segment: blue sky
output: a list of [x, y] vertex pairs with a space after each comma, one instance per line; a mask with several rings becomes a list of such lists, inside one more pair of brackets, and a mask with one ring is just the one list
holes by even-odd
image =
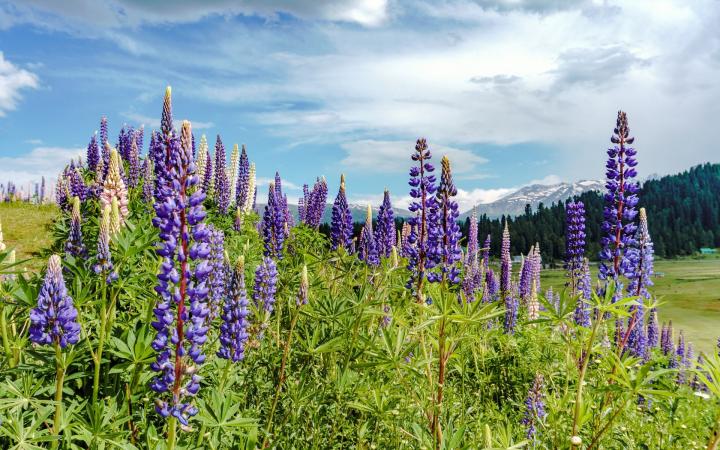
[[434, 0], [224, 1], [65, 0], [0, 1], [0, 180], [28, 181], [56, 174], [71, 155], [82, 154], [102, 115], [109, 117], [111, 136], [124, 124], [158, 127], [164, 86], [172, 84], [175, 118], [192, 120], [196, 134], [206, 133], [211, 143], [220, 132], [229, 153], [233, 143], [245, 143], [262, 179], [268, 179], [279, 169], [290, 197], [297, 198], [300, 186], [324, 174], [334, 196], [341, 171], [347, 174], [350, 201], [379, 203], [383, 188], [388, 186], [399, 204], [407, 203], [407, 170], [414, 139], [426, 136], [437, 158], [447, 153], [453, 163], [462, 209], [491, 200], [521, 185], [603, 177], [604, 154], [618, 108], [627, 110], [639, 153], [640, 175], [675, 173], [703, 161], [717, 161], [720, 63], [720, 2], [715, 0], [631, 2], [556, 0]]

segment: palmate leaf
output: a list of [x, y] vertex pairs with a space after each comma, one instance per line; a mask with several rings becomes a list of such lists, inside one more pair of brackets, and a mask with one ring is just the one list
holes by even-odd
[[53, 402], [37, 398], [45, 389], [45, 380], [32, 375], [31, 373], [26, 372], [15, 380], [7, 379], [0, 388], [0, 411], [20, 409], [40, 409], [47, 406]]
[[42, 445], [58, 439], [51, 434], [46, 424], [46, 422], [54, 411], [54, 407], [45, 407], [26, 411], [19, 409], [14, 410], [0, 425], [0, 435], [9, 438], [11, 445], [7, 450], [39, 450], [46, 449], [49, 445]]
[[100, 449], [109, 448], [135, 449], [136, 447], [128, 442], [129, 431], [125, 425], [130, 419], [126, 414], [121, 414], [114, 399], [110, 399], [107, 405], [103, 401], [96, 404], [87, 403], [84, 408], [84, 414], [76, 413], [73, 421], [70, 425], [73, 433], [73, 438], [84, 442], [88, 448], [96, 448]]

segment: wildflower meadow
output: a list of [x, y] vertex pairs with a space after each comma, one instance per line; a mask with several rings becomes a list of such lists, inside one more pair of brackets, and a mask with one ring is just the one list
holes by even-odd
[[[720, 355], [694, 350], [681, 331], [658, 319], [662, 308], [653, 292], [653, 225], [641, 203], [637, 170], [644, 152], [636, 148], [626, 112], [607, 118], [610, 143], [606, 152], [604, 205], [599, 255], [589, 254], [586, 207], [577, 197], [565, 204], [565, 287], [554, 290], [542, 285], [543, 249], [538, 242], [523, 250], [519, 263], [511, 256], [510, 222], [499, 235], [478, 235], [478, 211], [473, 211], [467, 233], [461, 230], [452, 158], [435, 151], [432, 142], [421, 137], [407, 154], [407, 192], [384, 191], [381, 205], [368, 205], [364, 225], [355, 228], [348, 201], [353, 182], [337, 172], [339, 191], [329, 192], [326, 178], [309, 172], [296, 215], [290, 208], [280, 171], [266, 187], [259, 188], [252, 148], [225, 143], [193, 131], [192, 123], [173, 116], [171, 89], [167, 87], [158, 130], [123, 126], [116, 141], [110, 139], [108, 119], [101, 118], [98, 134], [90, 134], [85, 159], [68, 161], [51, 195], [62, 213], [53, 223], [46, 264], [37, 273], [18, 270], [22, 262], [0, 236], [0, 447], [10, 449], [318, 449], [521, 449], [716, 449], [720, 440]], [[411, 195], [410, 219], [394, 217], [393, 197]], [[591, 276], [590, 260], [600, 259], [599, 275]], [[325, 210], [331, 211], [328, 234], [323, 232]], [[500, 253], [491, 252], [492, 242], [500, 242]]]

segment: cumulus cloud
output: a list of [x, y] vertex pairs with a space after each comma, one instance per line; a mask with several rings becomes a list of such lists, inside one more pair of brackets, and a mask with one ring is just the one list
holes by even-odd
[[24, 184], [34, 182], [39, 182], [42, 176], [49, 180], [55, 180], [57, 176], [69, 162], [72, 159], [84, 156], [86, 149], [80, 148], [42, 147], [36, 147], [27, 154], [16, 156], [0, 156], [0, 181], [10, 180], [17, 184]]
[[37, 89], [39, 85], [39, 81], [37, 75], [27, 70], [20, 68], [4, 58], [4, 53], [0, 50], [0, 117], [4, 117], [8, 111], [16, 109], [17, 105], [21, 98], [21, 91], [25, 89]]
[[[344, 167], [361, 170], [368, 169], [378, 172], [392, 173], [407, 171], [409, 164], [409, 157], [414, 150], [415, 142], [411, 141], [360, 140], [341, 144], [342, 149], [347, 153], [341, 163]], [[451, 162], [454, 173], [466, 173], [474, 171], [477, 165], [487, 163], [486, 159], [470, 151], [457, 148], [429, 143], [430, 150], [438, 162], [443, 155], [447, 155]]]

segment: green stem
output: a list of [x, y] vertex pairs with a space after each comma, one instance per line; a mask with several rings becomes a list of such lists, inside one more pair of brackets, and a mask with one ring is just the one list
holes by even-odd
[[600, 441], [600, 439], [617, 417], [625, 408], [630, 398], [629, 396], [612, 415], [608, 420], [605, 425], [601, 428], [593, 439], [588, 447], [588, 450], [595, 448]]
[[[578, 379], [578, 385], [574, 409], [572, 435], [574, 436], [578, 434], [579, 428], [579, 421], [582, 404], [583, 385], [592, 351], [593, 344], [597, 330], [602, 321], [602, 315], [598, 314], [595, 321], [594, 321], [591, 333], [585, 353], [583, 362]], [[573, 444], [571, 448], [576, 448]]]
[[720, 415], [716, 420], [714, 428], [707, 446], [707, 450], [717, 450], [718, 446], [720, 442]]
[[4, 305], [0, 305], [0, 331], [2, 334], [2, 343], [9, 365], [11, 368], [14, 366], [14, 362], [7, 331], [7, 324], [6, 313]]
[[55, 412], [53, 432], [58, 439], [52, 442], [52, 448], [57, 449], [60, 441], [60, 428], [62, 420], [62, 412], [63, 408], [62, 401], [63, 389], [65, 370], [63, 362], [62, 353], [59, 342], [55, 342], [56, 364], [56, 382], [55, 401], [56, 407]]
[[268, 421], [262, 446], [260, 448], [262, 449], [266, 448], [269, 443], [270, 432], [272, 431], [273, 419], [274, 415], [285, 378], [285, 370], [290, 349], [293, 331], [299, 316], [299, 311], [297, 311], [292, 319], [287, 340], [284, 347], [280, 370], [279, 374], [279, 378]]
[[174, 417], [170, 417], [168, 421], [168, 428], [167, 439], [166, 444], [167, 450], [174, 450], [176, 443], [176, 433], [177, 419]]
[[102, 356], [107, 323], [106, 299], [107, 287], [104, 279], [101, 280], [102, 286], [100, 317], [101, 321], [100, 325], [97, 351], [95, 355], [94, 362], [93, 394], [92, 395], [93, 403], [97, 403], [99, 389], [100, 373], [102, 361]]

